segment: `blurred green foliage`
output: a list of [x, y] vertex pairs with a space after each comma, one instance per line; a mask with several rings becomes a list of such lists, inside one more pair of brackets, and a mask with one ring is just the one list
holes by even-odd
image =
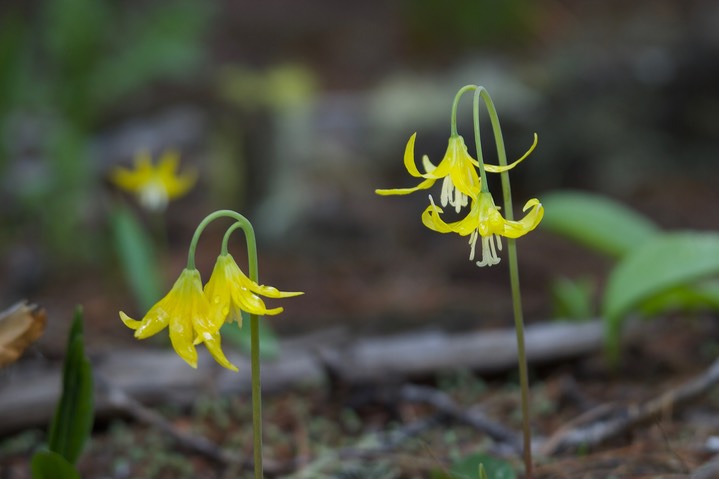
[[92, 241], [83, 220], [99, 189], [98, 172], [89, 151], [89, 141], [109, 115], [122, 103], [159, 81], [178, 80], [197, 71], [205, 56], [202, 38], [211, 15], [210, 4], [188, 0], [132, 4], [103, 0], [45, 0], [33, 15], [22, 14], [20, 9], [0, 17], [0, 168], [0, 177], [5, 179], [9, 198], [15, 210], [0, 218], [0, 227], [9, 223], [9, 216], [32, 219], [33, 225], [20, 233], [42, 237], [45, 246], [59, 259], [77, 260], [97, 252], [97, 241]]
[[596, 288], [595, 282], [590, 278], [581, 278], [577, 280], [573, 280], [565, 277], [560, 277], [553, 280], [551, 287], [551, 291], [554, 308], [554, 317], [564, 319], [580, 321], [587, 320], [591, 318], [595, 311], [593, 302], [594, 292]]
[[659, 232], [658, 227], [647, 218], [608, 198], [578, 191], [560, 191], [550, 193], [542, 197], [542, 203], [545, 209], [545, 215], [542, 223], [544, 227], [578, 242], [590, 248], [611, 256], [620, 257]]
[[115, 245], [125, 277], [141, 310], [148, 311], [162, 296], [163, 282], [156, 259], [157, 257], [156, 250], [151, 237], [144, 229], [135, 215], [127, 206], [116, 204], [110, 216], [110, 223], [114, 237]]
[[[692, 311], [701, 308], [719, 310], [719, 244], [719, 232], [663, 232], [648, 219], [624, 206], [601, 196], [577, 192], [557, 192], [546, 195], [542, 202], [547, 212], [542, 227], [567, 237], [617, 260], [609, 274], [601, 303], [601, 313], [606, 325], [607, 351], [615, 361], [618, 357], [621, 326], [626, 316], [635, 312], [646, 317], [668, 311]], [[585, 316], [590, 303], [589, 292], [582, 291], [581, 284], [565, 281], [555, 283], [554, 294], [571, 314]]]

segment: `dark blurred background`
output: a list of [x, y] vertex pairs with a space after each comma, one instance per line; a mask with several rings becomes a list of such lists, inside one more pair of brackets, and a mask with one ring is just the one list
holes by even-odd
[[[374, 188], [412, 186], [416, 183], [404, 170], [402, 157], [408, 137], [418, 131], [416, 151], [438, 161], [446, 149], [451, 101], [460, 87], [471, 82], [488, 87], [499, 112], [510, 159], [523, 155], [537, 131], [540, 143], [529, 159], [511, 173], [517, 204], [553, 189], [582, 189], [608, 195], [646, 214], [666, 229], [715, 229], [719, 226], [719, 120], [719, 3], [708, 0], [608, 2], [504, 0], [357, 2], [269, 0], [264, 2], [124, 1], [49, 0], [0, 3], [0, 300], [3, 308], [25, 297], [48, 308], [50, 320], [43, 342], [49, 354], [61, 348], [73, 305], [84, 303], [92, 349], [133, 340], [116, 315], [119, 308], [141, 317], [144, 312], [130, 291], [109, 219], [116, 204], [129, 205], [148, 232], [157, 232], [156, 219], [108, 182], [108, 173], [118, 165], [128, 166], [139, 149], [149, 149], [155, 157], [168, 147], [181, 150], [183, 170], [198, 169], [201, 179], [189, 195], [172, 202], [160, 221], [165, 243], [157, 259], [166, 290], [183, 267], [193, 229], [205, 215], [218, 208], [236, 209], [252, 219], [259, 237], [261, 282], [286, 290], [304, 290], [307, 295], [284, 302], [286, 312], [271, 323], [283, 335], [340, 325], [371, 334], [421, 327], [457, 329], [512, 324], [506, 262], [481, 270], [469, 261], [465, 239], [430, 232], [419, 222], [427, 194], [388, 198], [375, 196]], [[552, 312], [546, 284], [554, 277], [606, 269], [605, 259], [541, 230], [518, 241], [528, 321], [545, 320]], [[207, 279], [224, 227], [211, 227], [199, 246], [198, 265]], [[459, 129], [472, 149], [470, 99], [459, 108]], [[495, 163], [490, 129], [483, 131], [485, 160]], [[243, 245], [238, 241], [232, 252], [243, 263]]]

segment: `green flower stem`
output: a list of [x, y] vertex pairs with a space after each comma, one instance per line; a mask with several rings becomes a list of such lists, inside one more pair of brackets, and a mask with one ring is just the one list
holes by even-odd
[[221, 255], [228, 255], [228, 250], [229, 240], [232, 233], [236, 230], [242, 227], [242, 223], [238, 221], [228, 228], [223, 238], [221, 249]]
[[[263, 479], [262, 449], [262, 415], [260, 369], [259, 319], [257, 315], [250, 313], [251, 343], [251, 379], [254, 451], [254, 465], [255, 479]], [[242, 228], [246, 238], [250, 279], [259, 285], [256, 239], [252, 225], [244, 216], [231, 210], [219, 210], [207, 216], [198, 226], [192, 238], [188, 254], [187, 269], [195, 269], [195, 251], [201, 234], [207, 225], [216, 219], [223, 217], [229, 217], [238, 221], [230, 227], [223, 238], [222, 254], [227, 254], [227, 244], [231, 232], [238, 228]]]
[[[529, 386], [525, 346], [523, 314], [520, 290], [516, 244], [515, 239], [507, 238], [509, 267], [517, 343], [519, 374], [520, 379], [521, 407], [523, 419], [523, 453], [526, 478], [532, 479], [531, 425], [529, 419]], [[478, 96], [482, 97], [488, 110], [497, 149], [499, 166], [507, 166], [507, 160], [502, 133], [496, 109], [490, 96], [486, 89], [478, 86], [475, 96], [474, 116], [475, 120], [475, 132], [478, 150], [480, 146], [478, 135]], [[501, 173], [501, 179], [506, 220], [513, 221], [513, 211], [509, 175], [506, 171]], [[482, 167], [481, 169], [483, 188], [486, 184]], [[482, 165], [481, 152], [478, 151], [478, 159], [480, 165]]]
[[481, 141], [479, 119], [479, 100], [482, 92], [486, 91], [483, 87], [479, 87], [475, 90], [473, 102], [473, 118], [475, 142], [480, 175], [481, 192], [488, 192], [488, 184], [483, 159]]
[[457, 93], [455, 97], [452, 105], [451, 118], [451, 136], [454, 137], [458, 136], [457, 127], [457, 110], [459, 101], [462, 95], [467, 92], [478, 89], [476, 85], [466, 85], [460, 89]]

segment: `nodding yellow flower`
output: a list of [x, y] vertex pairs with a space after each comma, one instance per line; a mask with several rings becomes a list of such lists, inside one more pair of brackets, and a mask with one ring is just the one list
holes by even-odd
[[149, 152], [143, 151], [136, 156], [133, 170], [120, 167], [114, 169], [110, 176], [111, 181], [120, 188], [137, 196], [141, 205], [150, 211], [161, 211], [165, 209], [169, 201], [185, 194], [194, 186], [197, 176], [195, 172], [180, 174], [176, 173], [179, 161], [179, 153], [175, 151], [166, 151], [159, 158], [157, 166], [153, 166]]
[[268, 309], [259, 295], [271, 298], [284, 298], [305, 294], [301, 292], [282, 292], [271, 286], [258, 285], [244, 274], [236, 263], [232, 255], [228, 253], [219, 255], [210, 278], [204, 289], [205, 295], [209, 302], [211, 309], [210, 317], [213, 328], [219, 329], [225, 321], [230, 322], [235, 321], [242, 327], [242, 320], [241, 311], [260, 316], [267, 315], [277, 315], [283, 311], [282, 307]]
[[152, 307], [142, 320], [138, 321], [131, 318], [123, 312], [118, 313], [124, 324], [135, 331], [134, 336], [139, 339], [144, 339], [158, 333], [169, 326], [169, 334], [172, 345], [178, 355], [196, 369], [198, 356], [195, 346], [200, 343], [204, 343], [216, 361], [225, 368], [237, 371], [237, 367], [229, 362], [222, 351], [218, 329], [212, 326], [210, 304], [203, 292], [201, 279], [199, 271], [195, 269], [184, 269], [168, 294]]
[[[406, 146], [404, 157], [404, 164], [407, 170], [413, 177], [425, 178], [420, 184], [412, 188], [378, 189], [374, 191], [380, 195], [400, 195], [407, 194], [432, 187], [437, 180], [443, 179], [440, 203], [444, 208], [449, 204], [455, 208], [456, 212], [460, 211], [462, 207], [467, 206], [470, 197], [476, 196], [480, 189], [480, 179], [477, 173], [478, 161], [469, 154], [462, 136], [454, 135], [449, 138], [449, 143], [444, 157], [437, 166], [431, 163], [427, 155], [422, 157], [425, 173], [420, 173], [415, 164], [414, 155], [415, 133], [410, 138]], [[484, 164], [486, 172], [499, 173], [510, 170], [526, 158], [533, 150], [538, 142], [535, 134], [534, 144], [521, 158], [507, 166]]]
[[535, 229], [543, 217], [544, 210], [542, 205], [537, 198], [527, 201], [522, 211], [530, 210], [520, 221], [509, 221], [501, 216], [490, 192], [480, 192], [472, 202], [472, 206], [468, 215], [462, 220], [447, 224], [438, 216], [444, 211], [435, 204], [430, 194], [430, 204], [422, 214], [423, 224], [432, 230], [442, 233], [455, 233], [465, 236], [469, 235], [470, 253], [470, 261], [475, 259], [475, 249], [478, 238], [482, 237], [482, 260], [475, 263], [479, 266], [491, 266], [501, 262], [496, 251], [502, 249], [501, 235], [510, 238], [517, 238]]

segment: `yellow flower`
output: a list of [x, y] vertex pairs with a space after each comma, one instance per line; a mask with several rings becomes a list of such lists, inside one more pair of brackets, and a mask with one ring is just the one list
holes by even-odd
[[[415, 133], [410, 138], [406, 146], [404, 157], [404, 164], [407, 170], [412, 176], [424, 179], [420, 184], [412, 188], [378, 189], [374, 191], [381, 195], [402, 195], [429, 188], [439, 179], [443, 179], [440, 202], [443, 207], [450, 205], [458, 212], [468, 204], [468, 198], [476, 196], [480, 189], [480, 179], [477, 172], [478, 162], [469, 153], [461, 135], [450, 136], [448, 147], [444, 157], [437, 166], [431, 163], [427, 155], [423, 156], [423, 165], [426, 173], [420, 173], [415, 164], [414, 155]], [[486, 172], [500, 173], [511, 169], [526, 158], [533, 150], [538, 142], [535, 134], [534, 144], [521, 158], [507, 166], [484, 164]]]
[[202, 283], [199, 271], [195, 269], [184, 269], [168, 294], [152, 307], [141, 321], [134, 320], [123, 312], [118, 313], [124, 324], [135, 331], [134, 336], [139, 339], [144, 339], [158, 333], [169, 326], [169, 334], [172, 345], [178, 355], [196, 369], [198, 356], [194, 345], [203, 342], [217, 362], [226, 368], [237, 371], [236, 367], [227, 360], [221, 348], [218, 327], [213, 327], [210, 317], [211, 310], [210, 305], [202, 289]]
[[470, 212], [463, 220], [447, 224], [438, 216], [444, 211], [435, 205], [430, 194], [430, 204], [422, 214], [423, 224], [432, 230], [442, 233], [455, 233], [465, 236], [469, 235], [470, 253], [470, 260], [474, 260], [476, 243], [479, 237], [482, 236], [482, 260], [475, 263], [479, 266], [490, 266], [501, 262], [496, 250], [502, 250], [501, 236], [512, 238], [517, 238], [535, 229], [543, 217], [544, 212], [542, 204], [536, 198], [528, 201], [524, 206], [523, 211], [531, 210], [520, 221], [509, 221], [502, 217], [494, 203], [492, 196], [489, 192], [480, 192], [477, 197], [473, 200]]
[[271, 286], [258, 285], [243, 273], [230, 254], [222, 254], [218, 257], [210, 278], [204, 289], [205, 295], [208, 299], [211, 309], [211, 323], [213, 328], [219, 329], [225, 321], [230, 322], [235, 321], [242, 327], [242, 320], [241, 311], [261, 316], [266, 315], [276, 315], [283, 311], [282, 307], [268, 309], [259, 295], [272, 298], [284, 298], [304, 294], [300, 292], [282, 292]]
[[192, 172], [179, 175], [176, 172], [179, 160], [179, 154], [175, 151], [167, 151], [160, 156], [157, 166], [153, 166], [150, 155], [146, 150], [136, 156], [134, 170], [119, 167], [114, 169], [110, 176], [112, 182], [122, 189], [137, 196], [141, 205], [149, 210], [158, 211], [164, 210], [170, 200], [180, 197], [189, 191], [195, 184], [197, 177], [196, 173]]

